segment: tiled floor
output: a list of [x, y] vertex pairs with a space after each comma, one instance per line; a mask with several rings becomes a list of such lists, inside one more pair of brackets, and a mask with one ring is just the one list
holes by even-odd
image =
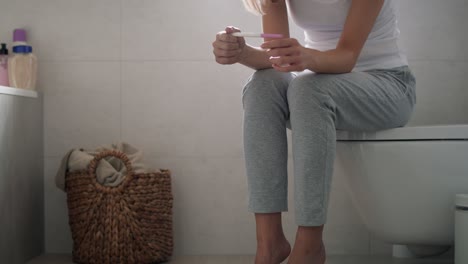
[[[329, 256], [327, 260], [326, 264], [453, 264], [454, 261], [438, 259], [421, 259], [417, 260], [399, 259], [393, 259], [389, 257], [380, 257], [358, 256]], [[175, 259], [169, 263], [173, 264], [253, 264], [253, 257], [249, 256], [184, 256], [173, 258]], [[71, 256], [67, 255], [48, 255], [46, 256], [42, 256], [31, 261], [26, 264], [72, 264]]]

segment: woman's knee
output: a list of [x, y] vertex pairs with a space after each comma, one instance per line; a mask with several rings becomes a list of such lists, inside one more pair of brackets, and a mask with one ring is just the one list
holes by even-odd
[[279, 72], [273, 69], [265, 69], [256, 71], [249, 79], [244, 88], [242, 94], [242, 99], [245, 103], [246, 97], [252, 97], [256, 98], [259, 97], [263, 98], [276, 97], [278, 96], [286, 98], [286, 94], [289, 84], [294, 77], [292, 73], [285, 73]]
[[279, 89], [286, 89], [293, 77], [291, 73], [285, 73], [279, 72], [273, 69], [265, 69], [263, 70], [257, 70], [249, 79], [243, 90], [243, 95], [245, 95], [247, 91], [252, 90], [260, 90], [263, 88], [270, 90], [275, 87]]
[[305, 74], [295, 78], [290, 84], [287, 91], [287, 95], [288, 101], [293, 108], [295, 104], [308, 103], [315, 103], [322, 104], [327, 102], [331, 99], [329, 91], [330, 86], [333, 85], [333, 80], [330, 80], [330, 77], [325, 75], [309, 74]]

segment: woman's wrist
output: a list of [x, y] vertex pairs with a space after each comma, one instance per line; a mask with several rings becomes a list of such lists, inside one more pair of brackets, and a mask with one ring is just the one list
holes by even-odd
[[323, 56], [321, 51], [309, 48], [304, 48], [306, 56], [305, 63], [305, 68], [311, 71], [316, 72], [317, 69], [319, 64], [318, 61], [321, 56]]
[[247, 66], [253, 69], [258, 70], [269, 68], [271, 68], [271, 64], [268, 59], [268, 55], [267, 55], [265, 50], [251, 46], [246, 44], [241, 54], [240, 53], [240, 58], [239, 63], [243, 65]]
[[251, 51], [252, 47], [247, 44], [246, 44], [242, 50], [242, 51], [239, 56], [239, 63], [244, 65], [246, 64], [249, 57], [250, 57], [249, 53], [251, 53]]

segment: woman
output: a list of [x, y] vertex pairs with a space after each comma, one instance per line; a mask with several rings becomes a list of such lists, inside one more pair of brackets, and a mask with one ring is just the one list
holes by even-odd
[[[336, 143], [336, 130], [363, 131], [373, 131], [404, 126], [410, 118], [415, 104], [415, 79], [407, 65], [407, 61], [397, 44], [399, 34], [395, 12], [395, 0], [243, 0], [248, 9], [262, 15], [264, 33], [280, 33], [283, 39], [268, 39], [259, 47], [248, 46], [243, 37], [236, 37], [231, 34], [240, 30], [231, 26], [217, 34], [213, 45], [216, 61], [221, 64], [239, 63], [257, 70], [249, 80], [243, 91], [244, 125], [244, 150], [249, 191], [249, 210], [255, 213], [257, 236], [257, 251], [255, 264], [277, 264], [289, 257], [289, 264], [325, 264], [325, 251], [322, 239], [323, 228], [326, 220]], [[288, 154], [286, 128], [291, 128], [294, 169], [296, 220], [298, 227], [293, 250], [282, 232], [281, 212], [287, 211], [287, 162]], [[288, 15], [305, 31], [305, 47], [289, 36]]]

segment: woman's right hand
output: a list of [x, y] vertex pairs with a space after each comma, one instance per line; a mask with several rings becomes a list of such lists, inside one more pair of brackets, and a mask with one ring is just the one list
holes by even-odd
[[242, 37], [237, 37], [230, 35], [235, 32], [240, 32], [240, 30], [234, 27], [228, 27], [223, 31], [219, 32], [216, 36], [216, 40], [212, 43], [213, 47], [213, 52], [215, 56], [216, 62], [223, 65], [232, 64], [240, 62], [245, 54], [246, 48], [245, 39]]

